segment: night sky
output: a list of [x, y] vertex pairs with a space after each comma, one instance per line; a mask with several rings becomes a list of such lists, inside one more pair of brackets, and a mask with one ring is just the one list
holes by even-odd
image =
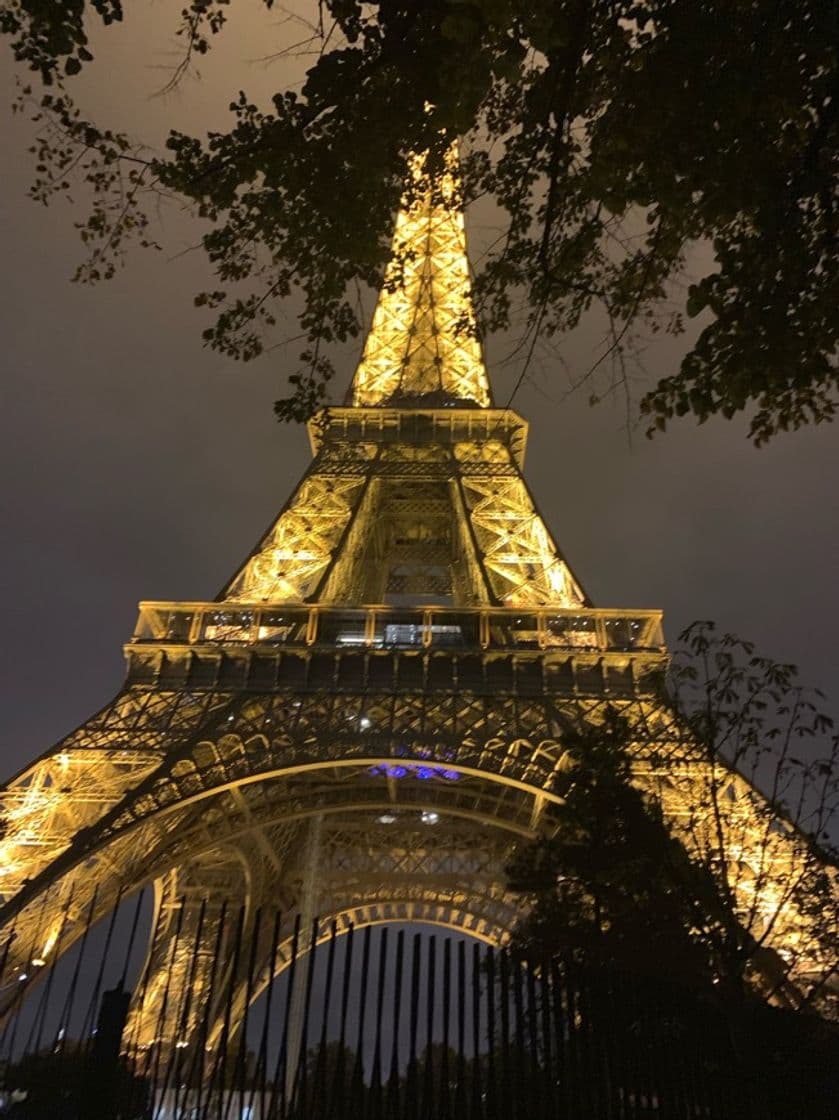
[[[0, 209], [3, 248], [2, 521], [3, 700], [0, 733], [2, 778], [12, 774], [105, 703], [122, 682], [121, 644], [131, 636], [138, 599], [211, 599], [247, 553], [310, 460], [304, 430], [276, 425], [270, 408], [293, 366], [297, 348], [278, 346], [247, 367], [202, 349], [200, 333], [206, 323], [192, 306], [193, 293], [212, 282], [201, 252], [183, 252], [196, 242], [199, 228], [172, 206], [163, 209], [157, 233], [165, 252], [135, 254], [116, 280], [93, 290], [67, 282], [80, 255], [69, 206], [38, 207], [24, 196], [32, 171], [30, 128], [7, 109], [15, 91], [9, 50], [0, 55], [3, 170]], [[526, 471], [538, 503], [575, 571], [598, 606], [663, 608], [670, 643], [687, 622], [704, 617], [755, 641], [762, 653], [799, 664], [804, 680], [826, 690], [828, 707], [839, 714], [839, 650], [834, 639], [839, 561], [836, 490], [839, 430], [829, 425], [788, 434], [757, 451], [746, 441], [746, 422], [681, 423], [653, 442], [627, 433], [624, 397], [591, 409], [587, 389], [569, 395], [569, 378], [587, 369], [599, 354], [600, 330], [593, 322], [562, 343], [559, 355], [542, 354], [514, 404], [532, 423]], [[132, 22], [93, 39], [97, 66], [73, 87], [83, 105], [157, 146], [169, 126], [195, 131], [224, 126], [227, 103], [240, 87], [259, 99], [295, 79], [306, 59], [257, 60], [301, 35], [300, 28], [253, 6], [234, 15], [198, 79], [165, 98], [151, 96], [165, 81], [178, 49], [172, 33], [181, 1], [131, 6]], [[486, 353], [498, 403], [506, 403], [521, 367], [500, 362], [511, 340], [490, 340]], [[674, 368], [680, 343], [651, 345], [635, 391]], [[342, 395], [360, 351], [360, 341], [340, 354]], [[491, 232], [478, 214], [470, 222], [473, 250]], [[291, 318], [277, 328], [277, 341], [295, 332]]]

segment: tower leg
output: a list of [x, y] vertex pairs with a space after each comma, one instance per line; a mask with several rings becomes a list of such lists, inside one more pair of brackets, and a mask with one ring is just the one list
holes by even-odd
[[123, 1041], [139, 1074], [152, 1082], [153, 1091], [161, 1095], [174, 1088], [187, 1072], [190, 1080], [204, 1081], [210, 1078], [218, 1060], [213, 1048], [214, 1027], [225, 1009], [225, 994], [234, 981], [236, 942], [240, 943], [251, 912], [247, 867], [234, 849], [218, 849], [174, 870], [157, 883], [156, 913], [146, 966], [137, 987]]

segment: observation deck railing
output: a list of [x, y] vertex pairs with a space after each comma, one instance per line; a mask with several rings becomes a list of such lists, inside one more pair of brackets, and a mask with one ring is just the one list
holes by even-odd
[[566, 650], [586, 654], [632, 653], [661, 654], [664, 650], [660, 610], [545, 609], [525, 611], [513, 608], [404, 607], [381, 605], [350, 607], [315, 605], [267, 605], [195, 602], [143, 602], [131, 644], [255, 646], [272, 647], [322, 647], [352, 649], [495, 649]]

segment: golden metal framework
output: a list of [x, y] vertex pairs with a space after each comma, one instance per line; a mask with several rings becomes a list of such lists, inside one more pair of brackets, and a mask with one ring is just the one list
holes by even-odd
[[359, 408], [411, 400], [437, 394], [485, 408], [492, 402], [472, 306], [463, 214], [459, 202], [460, 192], [456, 150], [451, 149], [446, 172], [436, 180], [427, 178], [422, 157], [412, 157], [406, 197], [397, 219], [391, 257], [360, 364], [352, 386], [352, 403]]
[[[683, 744], [650, 679], [665, 664], [660, 612], [594, 609], [534, 506], [522, 474], [527, 428], [515, 412], [493, 408], [471, 308], [463, 227], [453, 172], [437, 185], [422, 184], [416, 163], [407, 206], [397, 221], [393, 257], [347, 407], [329, 408], [311, 426], [314, 462], [269, 531], [214, 602], [144, 603], [127, 653], [127, 681], [116, 699], [0, 790], [5, 833], [0, 841], [0, 929], [14, 932], [11, 975], [32, 978], [76, 939], [90, 910], [104, 915], [124, 893], [154, 883], [159, 915], [142, 1006], [136, 1007], [131, 1029], [140, 1041], [174, 1035], [155, 1010], [155, 988], [187, 966], [177, 947], [197, 937], [200, 911], [207, 969], [221, 900], [245, 905], [248, 923], [263, 904], [299, 909], [313, 881], [324, 932], [331, 923], [427, 919], [499, 943], [515, 917], [502, 870], [514, 843], [549, 830], [563, 790], [563, 737], [569, 728], [600, 721], [607, 705], [618, 708], [637, 730], [637, 781], [657, 795], [689, 844], [695, 840], [706, 764]], [[768, 908], [806, 855], [800, 840], [783, 824], [767, 838], [756, 826], [757, 794], [732, 775], [728, 836], [742, 866], [769, 868]], [[796, 978], [818, 966], [820, 951], [807, 916], [785, 903], [770, 940]], [[309, 820], [320, 820], [319, 876], [306, 878]], [[243, 979], [231, 972], [225, 982], [241, 1006]], [[188, 981], [194, 992], [207, 980], [198, 971]], [[748, 875], [737, 884], [748, 904]]]

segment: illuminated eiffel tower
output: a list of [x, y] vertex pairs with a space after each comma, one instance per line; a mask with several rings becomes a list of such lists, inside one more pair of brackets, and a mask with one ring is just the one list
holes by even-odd
[[[425, 184], [417, 162], [414, 183], [397, 221], [392, 259], [346, 406], [326, 408], [311, 425], [313, 462], [267, 532], [215, 601], [141, 603], [136, 633], [126, 647], [127, 681], [114, 700], [8, 784], [0, 795], [3, 818], [0, 930], [15, 930], [8, 976], [32, 976], [77, 939], [88, 914], [105, 915], [126, 894], [153, 883], [159, 920], [149, 953], [148, 990], [203, 984], [222, 906], [243, 906], [247, 924], [264, 905], [321, 917], [323, 931], [392, 920], [432, 922], [502, 944], [520, 907], [506, 888], [503, 868], [515, 843], [551, 831], [555, 806], [561, 801], [564, 730], [600, 720], [607, 704], [621, 710], [658, 757], [673, 733], [672, 716], [656, 701], [650, 676], [665, 663], [660, 611], [595, 609], [541, 519], [522, 474], [528, 425], [515, 411], [494, 406], [475, 328], [456, 175]], [[639, 747], [637, 780], [668, 782]], [[675, 823], [686, 810], [683, 783], [665, 801]], [[231, 964], [227, 983], [245, 1000], [242, 978]], [[776, 860], [782, 877], [793, 846], [785, 839]], [[793, 917], [775, 939], [802, 935]], [[276, 966], [287, 960], [287, 929]], [[196, 938], [205, 951], [189, 957]]]

